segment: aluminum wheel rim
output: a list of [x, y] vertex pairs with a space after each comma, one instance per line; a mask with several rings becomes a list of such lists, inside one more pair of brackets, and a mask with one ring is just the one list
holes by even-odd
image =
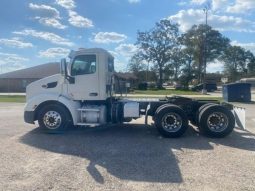
[[164, 115], [162, 119], [162, 125], [163, 129], [167, 131], [168, 132], [176, 132], [181, 129], [182, 125], [182, 119], [180, 115], [176, 113], [168, 113]]
[[45, 113], [43, 119], [43, 121], [46, 127], [50, 129], [57, 129], [61, 124], [62, 119], [60, 114], [58, 112], [54, 111], [49, 111]]
[[215, 112], [209, 115], [207, 120], [207, 124], [210, 130], [211, 130], [215, 132], [221, 132], [225, 130], [228, 126], [229, 120], [228, 122], [228, 118], [224, 113], [220, 112]]

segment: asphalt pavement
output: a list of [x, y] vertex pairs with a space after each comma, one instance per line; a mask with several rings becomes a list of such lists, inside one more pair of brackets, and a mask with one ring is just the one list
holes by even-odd
[[80, 128], [68, 131], [64, 134], [46, 134], [40, 131], [36, 126], [23, 123], [23, 104], [0, 103], [0, 165], [0, 190], [114, 190], [118, 191], [179, 190], [237, 190], [255, 190], [255, 114], [255, 104], [243, 104], [238, 106], [246, 107], [247, 127], [246, 131], [237, 129], [228, 137], [221, 139], [211, 139], [200, 135], [196, 128], [190, 127], [183, 137], [176, 139], [170, 139], [162, 138], [153, 126], [146, 126], [142, 124], [144, 119], [137, 120], [129, 124], [91, 128]]

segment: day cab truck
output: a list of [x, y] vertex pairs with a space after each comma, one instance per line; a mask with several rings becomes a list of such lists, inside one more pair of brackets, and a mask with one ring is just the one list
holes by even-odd
[[137, 101], [115, 96], [114, 89], [117, 85], [118, 80], [114, 74], [114, 58], [110, 53], [103, 49], [97, 48], [81, 49], [70, 52], [68, 62], [64, 59], [61, 60], [60, 67], [60, 73], [36, 81], [27, 86], [26, 93], [26, 104], [24, 114], [25, 122], [30, 123], [38, 121], [39, 127], [49, 132], [62, 132], [67, 128], [71, 126], [95, 126], [111, 124], [118, 124], [145, 116], [145, 124], [147, 124], [148, 116], [151, 116], [154, 123], [160, 134], [165, 137], [178, 137], [184, 134], [188, 127], [190, 122], [199, 127], [199, 130], [202, 134], [213, 137], [224, 137], [231, 133], [235, 125], [236, 117], [233, 113], [233, 105], [219, 103], [212, 100], [195, 100], [190, 98], [173, 96], [160, 100], [149, 100]]

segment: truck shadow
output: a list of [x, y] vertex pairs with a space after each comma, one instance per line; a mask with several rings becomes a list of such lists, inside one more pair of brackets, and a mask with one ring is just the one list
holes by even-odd
[[212, 143], [248, 150], [255, 151], [255, 140], [254, 135], [244, 132], [242, 133], [234, 132], [229, 136], [223, 139], [211, 139], [201, 136], [195, 131], [191, 127], [183, 137], [176, 139], [166, 139], [161, 137], [158, 133], [155, 128], [151, 127], [147, 128], [142, 125], [121, 125], [120, 127], [116, 126], [89, 128], [81, 128], [70, 131], [64, 134], [46, 134], [42, 132], [37, 128], [22, 136], [20, 140], [24, 144], [51, 152], [76, 156], [88, 159], [90, 163], [86, 168], [95, 181], [104, 184], [104, 178], [97, 169], [96, 165], [103, 167], [112, 175], [120, 179], [136, 181], [155, 182], [166, 183], [164, 182], [178, 183], [182, 182], [182, 178], [175, 152], [182, 152], [186, 148], [190, 149], [207, 150], [213, 149]]

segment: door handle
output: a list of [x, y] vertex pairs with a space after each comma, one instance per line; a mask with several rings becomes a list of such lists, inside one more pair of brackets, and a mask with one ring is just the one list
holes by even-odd
[[93, 93], [89, 93], [89, 96], [98, 96], [98, 93], [94, 92]]

